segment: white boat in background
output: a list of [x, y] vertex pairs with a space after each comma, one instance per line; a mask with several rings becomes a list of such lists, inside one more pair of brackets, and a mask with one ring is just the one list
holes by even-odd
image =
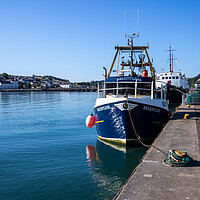
[[184, 73], [178, 72], [163, 72], [159, 74], [157, 74], [156, 79], [156, 87], [160, 89], [162, 84], [163, 86], [167, 84], [169, 84], [176, 87], [181, 90], [183, 90], [187, 89], [186, 81], [186, 77]]
[[182, 94], [188, 92], [188, 89], [186, 81], [186, 76], [184, 73], [178, 72], [174, 72], [173, 69], [173, 62], [174, 60], [172, 52], [171, 45], [167, 51], [169, 51], [169, 63], [170, 71], [168, 72], [164, 72], [157, 74], [156, 79], [156, 88], [159, 89], [167, 85], [167, 99], [171, 102], [182, 102]]

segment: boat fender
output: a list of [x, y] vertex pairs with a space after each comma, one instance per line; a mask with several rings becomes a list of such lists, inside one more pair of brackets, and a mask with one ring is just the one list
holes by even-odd
[[148, 77], [148, 71], [146, 70], [145, 69], [142, 73], [142, 77]]
[[168, 115], [170, 117], [172, 117], [172, 112], [169, 112]]
[[90, 115], [86, 118], [86, 125], [89, 129], [90, 128], [94, 125], [95, 122], [95, 118], [92, 114]]

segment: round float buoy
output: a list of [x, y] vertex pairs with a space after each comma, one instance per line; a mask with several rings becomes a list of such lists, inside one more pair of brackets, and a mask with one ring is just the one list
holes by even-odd
[[94, 125], [95, 122], [95, 118], [92, 114], [90, 115], [86, 118], [86, 125], [89, 129], [90, 128]]
[[143, 70], [142, 75], [142, 77], [147, 77], [148, 75], [148, 71], [147, 70]]

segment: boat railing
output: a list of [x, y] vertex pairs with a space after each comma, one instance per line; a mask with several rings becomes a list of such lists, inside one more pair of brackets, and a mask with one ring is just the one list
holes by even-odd
[[[107, 96], [108, 95], [113, 96], [113, 94], [116, 98], [123, 95], [127, 94], [135, 98], [138, 98], [142, 96], [150, 96], [152, 100], [153, 99], [165, 99], [166, 97], [166, 87], [161, 86], [161, 89], [154, 89], [154, 82], [134, 82], [135, 83], [135, 87], [119, 87], [119, 82], [115, 82], [116, 86], [117, 87], [112, 87], [106, 88], [106, 87], [105, 80], [102, 85], [102, 87], [101, 88], [98, 82], [97, 95], [98, 99], [100, 96], [100, 91], [102, 94], [102, 98], [106, 98]], [[144, 88], [138, 87], [138, 83], [140, 84], [143, 83], [147, 84], [151, 83], [151, 87], [149, 88]], [[125, 83], [131, 84], [130, 83], [130, 82], [122, 82]], [[120, 84], [122, 84], [122, 83], [121, 81]], [[110, 94], [109, 92], [110, 90]]]

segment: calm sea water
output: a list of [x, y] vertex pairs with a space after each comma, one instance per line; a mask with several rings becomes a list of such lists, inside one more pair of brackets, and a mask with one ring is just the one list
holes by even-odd
[[126, 151], [122, 148], [115, 146], [110, 146], [96, 140], [96, 127], [90, 129], [85, 126], [85, 119], [92, 111], [96, 97], [96, 93], [44, 92], [32, 93], [0, 93], [0, 200], [15, 200], [19, 199], [28, 200], [78, 200], [111, 199], [115, 196], [119, 189], [125, 182], [146, 151], [146, 148], [130, 148]]

